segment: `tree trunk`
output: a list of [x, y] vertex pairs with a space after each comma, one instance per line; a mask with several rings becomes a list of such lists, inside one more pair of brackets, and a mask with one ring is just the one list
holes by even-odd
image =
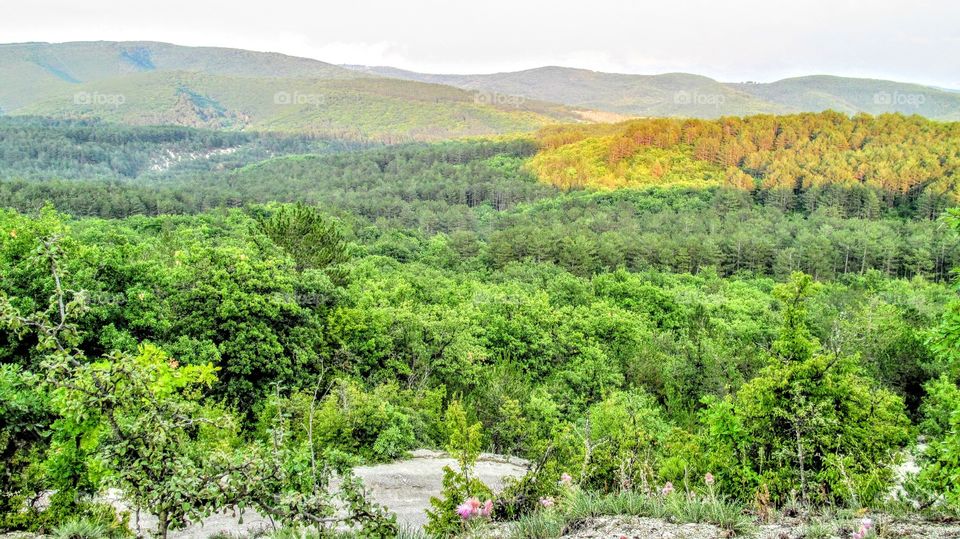
[[801, 495], [805, 507], [809, 507], [805, 474], [804, 454], [801, 433], [801, 427], [799, 423], [795, 423], [794, 427], [795, 431], [799, 469], [801, 488]]
[[159, 512], [158, 517], [158, 530], [157, 534], [160, 539], [167, 539], [169, 522], [168, 521], [169, 519], [167, 511], [164, 509]]

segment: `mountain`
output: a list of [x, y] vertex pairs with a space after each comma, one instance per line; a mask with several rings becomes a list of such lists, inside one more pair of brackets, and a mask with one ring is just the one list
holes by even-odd
[[152, 125], [167, 124], [226, 129], [254, 129], [395, 142], [407, 140], [428, 140], [533, 130], [552, 123], [577, 121], [578, 116], [564, 107], [527, 101], [522, 107], [478, 102], [473, 93], [446, 86], [391, 79], [279, 79], [219, 76], [186, 72], [150, 73], [129, 75], [75, 86], [69, 92], [57, 94], [18, 109], [19, 114], [77, 119], [92, 118], [133, 125]]
[[880, 80], [822, 76], [799, 77], [770, 83], [724, 83], [702, 76], [680, 73], [656, 75], [628, 75], [559, 67], [547, 67], [523, 71], [482, 75], [446, 75], [424, 74], [387, 67], [344, 66], [360, 73], [444, 84], [477, 91], [493, 92], [636, 116], [692, 117], [711, 118], [728, 115], [777, 114], [800, 112], [819, 112], [830, 109], [851, 114], [862, 112], [874, 114], [893, 112], [922, 115], [933, 119], [960, 120], [960, 93], [921, 85]]
[[276, 130], [385, 141], [422, 140], [534, 130], [550, 123], [578, 121], [585, 116], [566, 107], [527, 99], [496, 102], [479, 93], [446, 86], [369, 75], [319, 61], [276, 54], [221, 48], [197, 48], [150, 42], [83, 42], [58, 44], [36, 43], [0, 45], [0, 109], [8, 114], [78, 119], [95, 118], [135, 125], [170, 124], [208, 128]]
[[828, 109], [851, 114], [862, 112], [873, 114], [896, 112], [908, 115], [919, 114], [933, 119], [948, 120], [960, 120], [960, 93], [921, 85], [873, 79], [863, 79], [820, 75], [786, 79], [766, 84], [730, 84], [730, 86], [768, 101], [780, 104], [793, 110], [819, 112]]
[[530, 131], [555, 123], [620, 121], [633, 117], [683, 117], [706, 118], [786, 113], [832, 109], [849, 114], [895, 112], [921, 115], [940, 120], [960, 120], [960, 93], [916, 85], [877, 80], [820, 76], [789, 79], [767, 84], [740, 83], [730, 84], [693, 74], [630, 75], [557, 67], [484, 75], [442, 75], [418, 73], [387, 67], [338, 66], [316, 60], [273, 53], [210, 47], [185, 47], [162, 42], [127, 42], [24, 43], [0, 45], [0, 114], [45, 116], [72, 119], [97, 119], [133, 125], [169, 124], [196, 127], [237, 130], [250, 129], [312, 134], [382, 142], [429, 140]]
[[680, 73], [656, 75], [633, 75], [606, 73], [561, 67], [546, 67], [516, 72], [485, 75], [431, 75], [380, 67], [359, 68], [348, 66], [361, 73], [444, 84], [471, 90], [562, 103], [570, 106], [607, 111], [630, 116], [668, 116], [717, 117], [723, 115], [741, 115], [788, 112], [787, 108], [768, 102], [756, 96], [702, 76]]
[[146, 72], [194, 72], [216, 75], [248, 77], [348, 79], [363, 78], [362, 74], [320, 61], [277, 54], [225, 48], [203, 47], [188, 47], [156, 42], [72, 42], [68, 43], [34, 43], [0, 44], [0, 78], [4, 83], [0, 88], [0, 106], [8, 112], [44, 96], [53, 94], [81, 83], [86, 83]]

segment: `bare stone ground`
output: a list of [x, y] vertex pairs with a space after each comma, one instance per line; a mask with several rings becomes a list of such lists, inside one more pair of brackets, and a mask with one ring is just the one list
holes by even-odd
[[[429, 506], [429, 498], [440, 493], [444, 465], [458, 469], [456, 461], [441, 452], [426, 450], [415, 450], [409, 459], [387, 464], [357, 467], [354, 473], [363, 480], [365, 487], [373, 501], [377, 502], [396, 514], [401, 525], [419, 528], [426, 523], [425, 511]], [[202, 522], [170, 533], [171, 539], [204, 539], [218, 532], [225, 532], [235, 536], [246, 534], [265, 528], [272, 528], [270, 520], [252, 511], [246, 511], [242, 516], [229, 512], [213, 515]], [[504, 477], [520, 477], [527, 471], [527, 462], [517, 458], [491, 454], [481, 454], [473, 472], [497, 493], [502, 488]], [[151, 515], [142, 512], [139, 517], [141, 534], [156, 528], [156, 519]], [[128, 510], [120, 500], [117, 491], [107, 495], [115, 506]], [[130, 521], [135, 524], [133, 515]]]
[[[667, 539], [725, 539], [731, 537], [730, 533], [716, 526], [704, 524], [676, 524], [657, 519], [633, 517], [599, 517], [586, 520], [573, 526], [561, 539], [646, 539], [650, 538]], [[877, 537], [884, 538], [908, 538], [955, 539], [960, 538], [960, 523], [935, 523], [918, 520], [895, 520], [875, 517]], [[809, 533], [809, 528], [798, 520], [759, 526], [753, 536], [758, 539], [803, 539], [814, 535]], [[852, 532], [839, 523], [832, 523], [816, 537], [835, 539], [845, 539], [850, 537]]]
[[[357, 467], [355, 472], [363, 481], [372, 499], [397, 514], [400, 523], [410, 527], [421, 527], [426, 521], [425, 511], [429, 506], [429, 498], [440, 493], [443, 466], [457, 467], [456, 462], [443, 453], [429, 450], [417, 450], [406, 460], [381, 465]], [[729, 533], [715, 526], [704, 524], [678, 524], [656, 519], [633, 517], [597, 517], [573, 524], [562, 539], [644, 539], [649, 538], [672, 539], [723, 539], [730, 537]], [[230, 513], [218, 514], [185, 529], [170, 533], [173, 539], [204, 539], [222, 531], [238, 537], [273, 525], [269, 520], [249, 510], [243, 516]], [[915, 519], [891, 519], [879, 515], [875, 520], [879, 537], [908, 538], [960, 539], [960, 523], [933, 523]], [[526, 471], [528, 463], [520, 459], [484, 453], [480, 458], [475, 469], [477, 476], [496, 491], [502, 490], [505, 477], [521, 477]], [[774, 524], [758, 526], [755, 536], [760, 539], [799, 539], [810, 536], [807, 527], [799, 520], [792, 519]], [[831, 523], [817, 536], [844, 539], [850, 537], [850, 532], [837, 523]], [[143, 535], [155, 527], [156, 521], [150, 514], [140, 513], [140, 530]], [[489, 537], [507, 537], [509, 524], [489, 530]], [[119, 508], [126, 509], [115, 490], [104, 497]], [[0, 539], [33, 539], [31, 534], [0, 534]]]
[[[426, 522], [425, 510], [429, 507], [429, 498], [440, 494], [443, 466], [449, 466], [458, 470], [456, 461], [442, 453], [426, 450], [418, 450], [413, 453], [413, 458], [389, 464], [359, 467], [354, 470], [356, 475], [362, 479], [374, 500], [397, 514], [399, 523], [421, 528]], [[503, 480], [507, 477], [522, 477], [527, 469], [527, 462], [521, 459], [490, 454], [482, 454], [474, 469], [474, 474], [495, 492], [499, 492], [503, 487]]]

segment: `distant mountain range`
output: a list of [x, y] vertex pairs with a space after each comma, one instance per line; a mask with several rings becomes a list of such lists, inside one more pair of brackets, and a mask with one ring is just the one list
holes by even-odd
[[635, 116], [658, 116], [712, 118], [727, 115], [778, 114], [831, 109], [850, 114], [896, 112], [921, 115], [938, 120], [960, 120], [960, 92], [892, 81], [819, 76], [793, 78], [770, 83], [725, 83], [693, 74], [630, 75], [557, 67], [484, 75], [441, 75], [418, 73], [389, 67], [339, 66], [307, 58], [226, 48], [188, 47], [156, 42], [75, 42], [58, 44], [30, 43], [0, 45], [0, 113], [75, 118], [94, 117], [131, 124], [173, 124], [215, 128], [290, 131], [385, 141], [423, 140], [524, 131], [555, 123], [586, 121], [613, 121]]
[[786, 79], [770, 83], [723, 83], [703, 76], [681, 73], [653, 75], [629, 75], [559, 67], [546, 67], [516, 72], [481, 75], [440, 75], [419, 73], [388, 67], [349, 66], [344, 66], [360, 73], [449, 85], [464, 89], [489, 91], [633, 116], [655, 116], [712, 118], [727, 115], [776, 114], [830, 110], [852, 114], [863, 112], [873, 114], [897, 112], [909, 115], [916, 114], [939, 120], [960, 120], [960, 95], [957, 91], [899, 82], [818, 75]]
[[566, 106], [526, 99], [497, 104], [476, 92], [447, 86], [369, 75], [319, 61], [276, 54], [219, 48], [194, 48], [154, 42], [81, 42], [60, 44], [34, 43], [0, 45], [0, 110], [7, 114], [79, 118], [93, 117], [136, 125], [165, 124], [234, 129], [246, 128], [331, 135], [391, 142], [527, 131], [552, 123], [580, 121], [584, 116]]

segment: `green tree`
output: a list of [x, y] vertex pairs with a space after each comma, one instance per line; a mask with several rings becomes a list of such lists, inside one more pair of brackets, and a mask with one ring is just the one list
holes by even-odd
[[315, 208], [299, 203], [292, 205], [280, 205], [267, 216], [258, 216], [258, 222], [261, 229], [272, 241], [282, 248], [294, 259], [298, 273], [308, 269], [325, 270], [335, 281], [342, 281], [345, 276], [339, 268], [348, 258], [345, 239], [339, 229], [338, 225]]

